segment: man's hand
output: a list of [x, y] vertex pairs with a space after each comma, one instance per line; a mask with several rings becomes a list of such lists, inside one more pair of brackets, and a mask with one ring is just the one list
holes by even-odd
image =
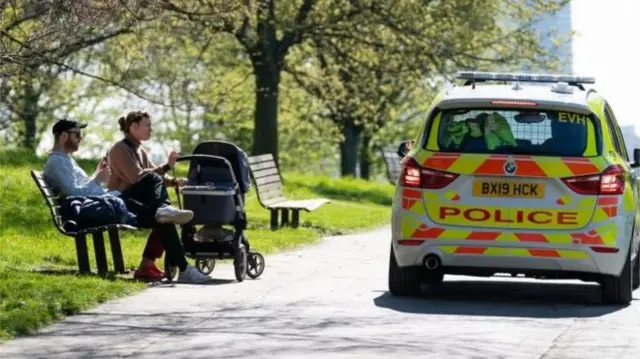
[[168, 164], [173, 168], [174, 168], [178, 157], [179, 157], [179, 153], [176, 153], [178, 152], [172, 150], [169, 154], [168, 160]]
[[176, 178], [175, 181], [176, 185], [180, 187], [181, 187], [185, 186], [187, 182], [187, 178]]
[[96, 173], [103, 169], [107, 167], [109, 167], [109, 163], [107, 158], [105, 157], [103, 157], [98, 164], [96, 168]]

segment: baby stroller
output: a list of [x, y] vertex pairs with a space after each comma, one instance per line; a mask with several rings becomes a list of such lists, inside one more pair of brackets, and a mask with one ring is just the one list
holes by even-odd
[[[250, 189], [248, 158], [243, 150], [232, 143], [223, 141], [207, 141], [197, 145], [192, 155], [179, 157], [177, 161], [190, 161], [187, 177], [187, 183], [183, 188], [176, 188], [179, 207], [194, 211], [194, 217], [189, 223], [182, 225], [181, 238], [187, 258], [195, 259], [195, 265], [202, 273], [209, 275], [214, 269], [216, 260], [233, 259], [236, 280], [242, 282], [246, 275], [255, 280], [262, 274], [265, 265], [264, 258], [260, 253], [253, 252], [244, 232], [247, 225], [244, 203], [245, 195]], [[178, 270], [165, 260], [165, 271], [170, 282], [176, 278]], [[225, 225], [233, 228], [225, 228]]]

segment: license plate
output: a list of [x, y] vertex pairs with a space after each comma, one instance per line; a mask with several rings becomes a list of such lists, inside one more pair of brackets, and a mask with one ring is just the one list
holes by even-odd
[[511, 181], [475, 181], [473, 188], [473, 195], [477, 197], [494, 197], [517, 198], [544, 198], [545, 184], [539, 183], [527, 183]]

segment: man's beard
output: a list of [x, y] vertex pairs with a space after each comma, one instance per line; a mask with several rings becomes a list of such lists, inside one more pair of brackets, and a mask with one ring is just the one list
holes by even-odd
[[79, 148], [79, 141], [77, 142], [70, 139], [66, 141], [65, 145], [65, 149], [69, 152], [74, 152], [78, 150]]

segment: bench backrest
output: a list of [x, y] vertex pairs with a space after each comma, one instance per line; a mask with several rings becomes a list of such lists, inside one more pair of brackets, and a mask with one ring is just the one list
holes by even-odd
[[60, 208], [60, 202], [59, 197], [54, 191], [48, 184], [44, 178], [41, 172], [31, 170], [31, 175], [36, 185], [39, 189], [48, 207], [49, 207], [53, 222], [56, 227], [62, 234], [66, 234], [62, 226], [62, 220]]
[[249, 157], [249, 165], [252, 178], [255, 184], [258, 197], [258, 199], [263, 206], [279, 202], [286, 200], [283, 193], [283, 188], [282, 179], [272, 154], [265, 154], [263, 155], [253, 156]]
[[392, 184], [396, 184], [400, 174], [402, 168], [401, 163], [401, 159], [398, 155], [395, 149], [382, 149], [383, 158], [387, 169], [387, 177]]

